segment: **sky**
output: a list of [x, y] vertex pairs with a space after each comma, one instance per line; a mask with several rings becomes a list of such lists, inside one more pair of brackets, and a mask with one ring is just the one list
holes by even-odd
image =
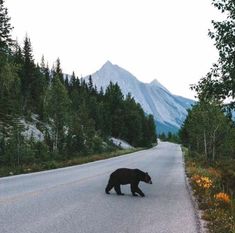
[[208, 36], [208, 29], [212, 29], [211, 21], [220, 18], [219, 12], [211, 4], [212, 0], [83, 0], [6, 0], [5, 5], [11, 18], [11, 23], [14, 28], [12, 32], [13, 36], [22, 46], [26, 33], [31, 40], [35, 61], [40, 63], [43, 54], [50, 67], [59, 56], [64, 73], [70, 74], [74, 71], [77, 77], [81, 77], [91, 74], [98, 70], [107, 60], [129, 71], [139, 80], [146, 83], [156, 79], [170, 91], [174, 94], [194, 99], [195, 93], [190, 90], [189, 86], [198, 82], [210, 69], [212, 65], [219, 57], [213, 41]]

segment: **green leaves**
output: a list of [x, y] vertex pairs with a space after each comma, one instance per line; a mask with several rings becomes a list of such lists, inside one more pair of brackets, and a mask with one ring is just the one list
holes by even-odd
[[199, 102], [189, 113], [181, 130], [181, 137], [184, 143], [190, 146], [192, 150], [203, 153], [206, 158], [215, 160], [218, 156], [234, 157], [234, 149], [235, 142], [234, 138], [235, 136], [234, 123], [225, 114], [223, 109], [227, 108], [230, 110], [235, 108], [235, 0], [212, 0], [212, 4], [226, 16], [226, 19], [220, 22], [212, 21], [213, 27], [214, 29], [209, 31], [210, 38], [214, 40], [219, 53], [219, 60], [203, 78], [196, 84], [191, 87], [198, 93]]
[[226, 151], [228, 143], [229, 143], [234, 135], [233, 125], [231, 121], [224, 113], [220, 105], [216, 102], [212, 103], [203, 102], [199, 102], [190, 110], [186, 119], [181, 129], [180, 134], [182, 141], [193, 150], [204, 155], [207, 159], [214, 159], [218, 156], [226, 155], [225, 151]]
[[219, 59], [217, 63], [213, 65], [212, 69], [205, 77], [200, 80], [198, 84], [193, 86], [192, 88], [195, 89], [198, 94], [199, 99], [209, 101], [214, 99], [221, 100], [226, 100], [230, 103], [230, 107], [234, 108], [235, 88], [235, 25], [235, 4], [234, 0], [213, 0], [212, 3], [219, 10], [227, 16], [226, 19], [221, 22], [213, 21], [212, 22], [214, 30], [209, 30], [209, 37], [215, 41], [215, 45], [219, 52]]
[[52, 126], [53, 144], [54, 142], [53, 147], [56, 152], [57, 149], [62, 150], [65, 134], [65, 132], [68, 120], [70, 107], [70, 101], [68, 96], [67, 91], [64, 86], [61, 82], [58, 76], [54, 76], [51, 87], [49, 87], [44, 103], [44, 108], [45, 114], [48, 118]]
[[20, 112], [20, 105], [21, 104], [20, 99], [21, 99], [20, 94], [20, 82], [19, 78], [17, 74], [17, 66], [11, 63], [7, 62], [6, 62], [0, 65], [0, 113], [2, 120], [4, 117], [4, 115], [9, 115], [7, 114], [13, 115]]

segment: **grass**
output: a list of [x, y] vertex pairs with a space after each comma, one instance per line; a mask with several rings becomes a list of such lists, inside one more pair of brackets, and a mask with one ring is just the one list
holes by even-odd
[[135, 148], [133, 149], [121, 149], [115, 150], [111, 152], [107, 152], [99, 154], [90, 155], [82, 156], [82, 155], [71, 157], [73, 158], [68, 159], [60, 160], [62, 159], [56, 160], [51, 160], [43, 162], [39, 162], [15, 167], [10, 167], [4, 166], [0, 167], [0, 177], [10, 176], [13, 175], [22, 174], [41, 171], [60, 168], [65, 167], [83, 164], [86, 163], [100, 160], [105, 159], [116, 157], [121, 155], [128, 154], [145, 149], [143, 148]]
[[187, 148], [182, 148], [185, 158], [186, 172], [191, 184], [194, 194], [198, 201], [199, 208], [203, 211], [203, 219], [208, 221], [207, 227], [210, 233], [235, 233], [235, 200], [233, 194], [233, 190], [234, 188], [231, 182], [234, 180], [233, 173], [225, 172], [230, 168], [234, 161], [231, 160], [226, 162], [224, 160], [215, 162], [207, 161], [201, 156], [195, 153], [190, 155]]

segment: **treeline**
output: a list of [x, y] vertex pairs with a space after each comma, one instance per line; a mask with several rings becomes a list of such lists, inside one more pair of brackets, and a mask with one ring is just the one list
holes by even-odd
[[196, 152], [201, 155], [203, 155], [205, 160], [211, 161], [215, 161], [221, 159], [225, 159], [235, 158], [235, 132], [234, 121], [232, 120], [230, 115], [226, 113], [226, 110], [223, 105], [216, 102], [208, 102], [200, 101], [190, 110], [188, 110], [188, 115], [179, 133], [183, 144], [187, 146], [190, 150]]
[[[43, 56], [40, 64], [36, 64], [34, 60], [31, 42], [27, 35], [22, 46], [12, 40], [10, 18], [4, 5], [4, 1], [0, 1], [0, 14], [1, 18], [0, 25], [0, 163], [9, 166], [16, 166], [27, 163], [54, 158], [68, 158], [74, 155], [84, 155], [101, 152], [109, 148], [108, 138], [111, 136], [123, 139], [136, 147], [145, 147], [149, 146], [156, 141], [156, 133], [153, 115], [146, 115], [140, 105], [136, 103], [130, 93], [124, 97], [118, 84], [110, 83], [106, 90], [99, 90], [92, 84], [92, 76], [87, 83], [82, 79], [77, 78], [74, 73], [70, 76], [65, 76], [62, 71], [59, 58], [53, 67], [49, 68]], [[22, 135], [25, 130], [24, 121], [32, 122], [33, 115], [37, 117], [36, 127], [44, 134], [44, 141], [37, 141], [32, 137], [28, 140]]]
[[159, 133], [158, 138], [162, 141], [166, 141], [176, 143], [180, 143], [180, 140], [178, 132], [176, 133], [168, 132], [166, 135], [164, 132], [160, 134]]

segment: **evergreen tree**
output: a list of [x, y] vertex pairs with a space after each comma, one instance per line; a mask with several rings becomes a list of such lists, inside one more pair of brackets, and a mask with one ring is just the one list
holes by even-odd
[[110, 119], [112, 125], [111, 128], [111, 132], [112, 136], [116, 137], [120, 137], [121, 136], [121, 132], [124, 126], [123, 122], [121, 118], [123, 115], [123, 111], [122, 113], [123, 107], [123, 103], [124, 97], [122, 93], [120, 88], [117, 83], [115, 84], [114, 85], [111, 81], [110, 83], [106, 90], [105, 94], [105, 98], [107, 105], [107, 111], [108, 111], [111, 118]]
[[123, 111], [123, 115], [119, 117], [123, 120], [124, 127], [119, 129], [121, 130], [121, 137], [132, 145], [135, 146], [140, 145], [140, 141], [142, 140], [142, 116], [139, 114], [136, 103], [134, 99], [129, 92], [124, 102], [123, 101], [123, 106], [124, 110]]
[[[21, 67], [24, 61], [23, 56], [22, 50], [19, 44], [18, 45], [18, 41], [16, 41], [13, 46], [12, 49], [13, 54], [11, 55], [13, 55], [12, 59], [14, 63], [18, 65], [18, 67], [20, 67]], [[22, 76], [20, 72], [22, 70], [19, 68], [18, 70], [20, 76]]]
[[92, 77], [93, 76], [89, 75], [88, 88], [91, 93], [93, 89], [93, 84]]
[[4, 53], [9, 50], [9, 48], [13, 43], [13, 41], [11, 37], [11, 31], [13, 28], [10, 23], [10, 18], [8, 15], [8, 11], [6, 7], [4, 7], [4, 0], [0, 0], [0, 55], [3, 51]]
[[64, 86], [61, 82], [59, 76], [54, 76], [52, 84], [47, 93], [44, 104], [44, 109], [45, 113], [48, 117], [48, 119], [52, 126], [52, 131], [53, 151], [62, 152], [64, 148], [64, 146], [66, 135], [66, 127], [68, 127], [69, 118], [70, 102], [67, 91]]
[[23, 99], [23, 108], [24, 112], [29, 112], [30, 110], [34, 105], [34, 98], [33, 87], [35, 84], [35, 66], [32, 52], [32, 48], [30, 39], [26, 36], [24, 41], [23, 54], [23, 61], [21, 83], [22, 81], [22, 93], [24, 98]]
[[40, 71], [45, 78], [47, 86], [48, 85], [50, 84], [50, 73], [48, 63], [46, 65], [45, 62], [44, 54], [41, 59], [40, 67]]
[[53, 77], [57, 76], [62, 84], [64, 84], [63, 72], [62, 72], [60, 59], [58, 57], [56, 61], [56, 66], [54, 72]]
[[11, 63], [7, 62], [7, 63], [1, 65], [0, 70], [0, 120], [4, 121], [4, 119], [11, 118], [20, 113], [20, 106], [21, 102], [20, 91], [20, 82], [19, 78], [17, 74], [17, 67]]
[[166, 136], [164, 132], [160, 134], [159, 137], [162, 141], [166, 141]]
[[73, 113], [71, 119], [69, 127], [68, 135], [66, 140], [67, 142], [67, 155], [69, 158], [69, 155], [76, 154], [85, 150], [85, 146], [84, 143], [86, 139], [86, 135], [85, 134], [83, 125], [78, 113]]
[[89, 117], [89, 111], [88, 106], [85, 101], [80, 105], [80, 106], [78, 114], [78, 119], [80, 120], [81, 124], [80, 128], [81, 128], [80, 134], [79, 137], [83, 139], [83, 143], [82, 152], [86, 154], [91, 154], [93, 151], [93, 138], [94, 138], [96, 133], [95, 130], [95, 124], [94, 120]]
[[100, 88], [99, 97], [102, 99], [104, 95], [104, 92], [103, 87]]
[[68, 75], [65, 76], [64, 85], [65, 87], [68, 92], [69, 95], [70, 93], [70, 87]]
[[76, 89], [76, 77], [74, 72], [73, 71], [70, 79], [70, 80], [69, 82], [68, 75], [66, 75], [65, 82], [65, 86], [67, 89], [70, 96], [71, 96], [72, 91]]
[[156, 143], [157, 137], [156, 129], [153, 115], [149, 115], [145, 117], [145, 121], [143, 129], [144, 133], [143, 134], [143, 141], [144, 141], [143, 145], [146, 146], [151, 146], [152, 143]]

